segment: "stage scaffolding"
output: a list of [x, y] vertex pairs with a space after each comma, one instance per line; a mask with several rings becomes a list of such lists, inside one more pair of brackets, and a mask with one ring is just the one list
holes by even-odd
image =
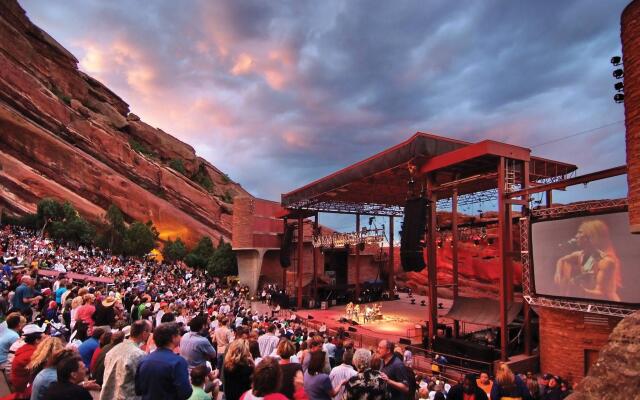
[[[356, 215], [356, 231], [359, 231], [360, 215], [388, 216], [390, 229], [389, 286], [393, 286], [393, 218], [402, 216], [404, 204], [408, 198], [422, 196], [428, 200], [426, 243], [429, 304], [429, 338], [435, 339], [437, 322], [437, 271], [436, 242], [440, 236], [437, 225], [436, 210], [447, 208], [452, 210], [453, 254], [453, 295], [455, 300], [458, 294], [458, 207], [497, 202], [497, 213], [500, 275], [499, 293], [501, 340], [501, 358], [507, 361], [508, 328], [507, 313], [509, 306], [514, 300], [512, 259], [520, 254], [513, 248], [513, 206], [528, 208], [530, 201], [528, 194], [514, 195], [537, 185], [553, 184], [570, 178], [578, 168], [574, 165], [532, 156], [529, 149], [489, 140], [470, 143], [424, 133], [416, 133], [410, 139], [360, 162], [283, 195], [280, 203], [289, 213], [282, 218], [297, 218], [299, 223], [310, 214], [317, 216], [320, 212]], [[359, 252], [356, 246], [356, 297], [359, 293]], [[528, 303], [525, 303], [525, 326], [529, 324]], [[302, 291], [298, 287], [298, 304], [301, 305]], [[525, 341], [525, 352], [530, 353], [531, 345]], [[459, 323], [454, 321], [454, 332], [458, 333]], [[300, 261], [296, 268], [303, 270]]]

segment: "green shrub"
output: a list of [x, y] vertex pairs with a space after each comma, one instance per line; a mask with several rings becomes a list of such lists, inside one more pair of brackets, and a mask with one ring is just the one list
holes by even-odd
[[226, 203], [231, 204], [233, 204], [234, 197], [230, 190], [226, 190], [222, 196], [221, 195], [221, 200]]
[[129, 143], [132, 149], [137, 152], [144, 155], [154, 158], [156, 157], [156, 154], [144, 145], [132, 138], [129, 138]]
[[205, 168], [202, 163], [196, 172], [196, 173], [192, 175], [191, 180], [197, 183], [206, 190], [211, 193], [214, 188], [214, 184]]
[[183, 175], [187, 175], [187, 172], [182, 159], [172, 159], [169, 163], [169, 167], [182, 174]]

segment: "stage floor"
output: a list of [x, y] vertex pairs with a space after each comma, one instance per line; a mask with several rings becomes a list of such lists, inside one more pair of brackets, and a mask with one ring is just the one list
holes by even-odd
[[[411, 304], [411, 300], [406, 293], [400, 293], [400, 299], [381, 302], [383, 319], [364, 323], [361, 317], [356, 328], [359, 334], [382, 338], [387, 338], [398, 343], [400, 338], [410, 338], [413, 344], [420, 344], [422, 340], [422, 334], [420, 328], [429, 320], [428, 307], [419, 305], [423, 299], [428, 305], [428, 297], [413, 294], [416, 304]], [[326, 324], [328, 328], [336, 329], [340, 327], [346, 329], [352, 324], [340, 322], [340, 319], [346, 316], [346, 305], [332, 306], [328, 310], [314, 309], [302, 309], [295, 312], [298, 316], [304, 319], [311, 315], [314, 321]], [[439, 298], [439, 303], [443, 303], [443, 308], [438, 310], [438, 316], [446, 315], [453, 302], [449, 299]], [[258, 310], [263, 313], [262, 308], [267, 306], [263, 304], [259, 304]], [[447, 319], [442, 319], [439, 323], [447, 323]], [[359, 308], [364, 309], [363, 304]], [[365, 305], [374, 303], [363, 303]]]

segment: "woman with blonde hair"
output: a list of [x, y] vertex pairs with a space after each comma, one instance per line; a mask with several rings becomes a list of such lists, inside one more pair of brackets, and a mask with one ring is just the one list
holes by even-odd
[[223, 367], [223, 381], [225, 398], [228, 400], [238, 400], [245, 392], [251, 388], [251, 378], [255, 368], [253, 359], [251, 355], [249, 339], [235, 339], [228, 347], [224, 358]]
[[32, 379], [45, 367], [47, 363], [52, 357], [54, 353], [65, 348], [63, 343], [58, 337], [47, 337], [39, 343], [35, 350], [27, 367]]
[[512, 399], [532, 400], [527, 386], [520, 377], [514, 374], [506, 363], [501, 363], [496, 373], [495, 379], [490, 396], [491, 400]]
[[587, 297], [594, 297], [598, 299], [614, 301], [621, 301], [617, 291], [622, 285], [622, 281], [619, 260], [610, 239], [609, 229], [605, 223], [597, 218], [583, 222], [579, 227], [574, 239], [579, 250], [562, 257], [557, 261], [554, 282], [562, 287], [566, 296]]
[[56, 366], [59, 361], [68, 357], [72, 357], [77, 353], [72, 349], [61, 349], [54, 352], [46, 359], [45, 368], [40, 371], [35, 377], [31, 386], [31, 399], [36, 400], [42, 400], [45, 398], [45, 394], [47, 390], [52, 383], [57, 382], [57, 371]]
[[304, 391], [303, 386], [303, 374], [301, 365], [298, 363], [290, 361], [291, 357], [295, 355], [296, 351], [295, 345], [289, 340], [285, 338], [282, 338], [277, 347], [277, 353], [280, 358], [279, 362], [282, 372], [282, 384], [279, 392], [289, 399], [294, 399], [294, 394], [297, 392]]

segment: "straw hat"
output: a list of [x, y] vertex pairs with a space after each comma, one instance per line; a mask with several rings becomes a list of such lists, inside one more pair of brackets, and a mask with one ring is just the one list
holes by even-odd
[[109, 307], [113, 305], [116, 301], [114, 297], [110, 296], [108, 296], [102, 301], [102, 305], [105, 307]]

